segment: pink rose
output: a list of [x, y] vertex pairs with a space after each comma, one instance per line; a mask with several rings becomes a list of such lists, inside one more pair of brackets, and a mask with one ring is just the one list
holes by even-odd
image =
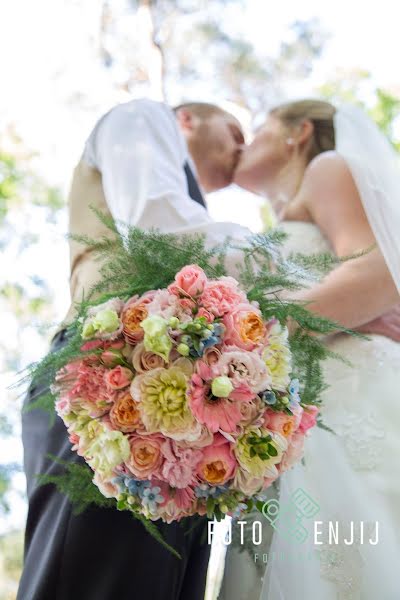
[[161, 448], [164, 438], [162, 436], [152, 435], [141, 436], [134, 434], [129, 436], [130, 440], [131, 455], [125, 463], [126, 466], [133, 475], [140, 479], [151, 479], [154, 477], [159, 477], [159, 472], [164, 459]]
[[106, 373], [105, 378], [106, 383], [110, 389], [114, 390], [118, 390], [129, 386], [133, 378], [133, 372], [129, 368], [118, 365]]
[[314, 405], [309, 405], [303, 409], [303, 412], [301, 418], [300, 424], [298, 430], [303, 433], [307, 432], [311, 428], [315, 426], [317, 422], [317, 416], [319, 412], [319, 408]]
[[205, 364], [211, 367], [217, 363], [221, 355], [221, 351], [217, 348], [214, 345], [213, 347], [209, 347], [204, 351], [202, 359]]
[[102, 363], [108, 367], [111, 368], [117, 364], [121, 359], [123, 355], [122, 350], [125, 346], [125, 341], [122, 339], [118, 340], [112, 341], [105, 341], [102, 346], [104, 350], [100, 356]]
[[229, 442], [221, 434], [217, 433], [214, 437], [213, 444], [203, 449], [202, 456], [197, 468], [197, 473], [200, 478], [213, 486], [223, 485], [230, 479], [234, 477], [238, 465], [233, 453]]
[[223, 323], [226, 328], [225, 337], [224, 341], [227, 346], [231, 345], [236, 346], [242, 349], [251, 351], [261, 344], [265, 338], [266, 334], [266, 327], [260, 310], [248, 303], [242, 303], [233, 308], [229, 313], [224, 316]]
[[180, 270], [175, 277], [175, 282], [168, 287], [169, 291], [177, 296], [184, 295], [190, 296], [193, 299], [203, 292], [205, 285], [207, 281], [207, 277], [203, 270], [198, 265], [189, 265]]
[[166, 368], [166, 363], [163, 358], [157, 355], [152, 352], [145, 350], [143, 341], [135, 347], [132, 356], [132, 364], [134, 368], [137, 373], [141, 374], [150, 370], [162, 367], [162, 368]]
[[200, 306], [216, 317], [221, 317], [228, 313], [236, 306], [247, 301], [245, 293], [240, 290], [238, 282], [233, 277], [222, 277], [215, 281], [208, 281], [202, 294], [199, 300]]
[[258, 427], [263, 426], [263, 419], [262, 414], [264, 410], [264, 405], [258, 396], [257, 397], [248, 402], [242, 402], [240, 405], [240, 410], [242, 417], [239, 423], [239, 426], [244, 427], [251, 425]]
[[203, 307], [201, 307], [198, 311], [197, 316], [198, 318], [203, 317], [207, 320], [208, 323], [212, 323], [215, 319], [215, 316], [210, 312]]

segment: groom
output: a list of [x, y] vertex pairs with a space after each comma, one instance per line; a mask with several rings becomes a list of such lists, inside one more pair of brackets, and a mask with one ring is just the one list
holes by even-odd
[[[80, 161], [75, 170], [69, 197], [69, 232], [96, 238], [112, 235], [88, 206], [93, 205], [113, 218], [118, 229], [124, 222], [146, 229], [155, 227], [164, 232], [187, 233], [204, 230], [210, 240], [220, 241], [221, 236], [243, 237], [249, 232], [235, 224], [213, 222], [208, 214], [202, 192], [217, 190], [231, 183], [244, 140], [240, 124], [232, 115], [213, 105], [201, 103], [186, 104], [172, 110], [166, 105], [148, 100], [135, 100], [115, 107], [101, 118], [88, 138]], [[73, 516], [69, 500], [51, 485], [36, 486], [35, 474], [58, 472], [58, 466], [45, 456], [50, 453], [64, 460], [83, 463], [83, 459], [72, 451], [65, 426], [58, 416], [52, 429], [48, 429], [48, 416], [38, 408], [22, 415], [22, 433], [29, 505], [25, 537], [24, 567], [17, 596], [18, 600], [162, 600], [203, 600], [210, 546], [201, 542], [207, 526], [206, 516], [196, 520], [188, 518], [186, 524], [156, 522], [161, 534], [182, 556], [181, 562], [150, 536], [139, 521], [127, 512], [93, 507], [78, 516]], [[70, 241], [70, 272], [71, 307], [51, 343], [50, 352], [66, 344], [66, 326], [76, 314], [76, 304], [98, 279], [99, 267], [90, 250], [75, 241]], [[24, 403], [28, 404], [47, 390], [33, 380]]]

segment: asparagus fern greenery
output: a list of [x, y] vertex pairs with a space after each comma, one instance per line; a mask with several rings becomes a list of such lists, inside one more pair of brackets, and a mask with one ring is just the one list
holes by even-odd
[[[165, 288], [172, 282], [177, 272], [187, 264], [198, 264], [210, 278], [233, 274], [239, 280], [250, 301], [258, 301], [263, 317], [267, 320], [274, 316], [283, 324], [290, 318], [297, 322], [299, 327], [289, 341], [293, 357], [293, 376], [299, 379], [302, 386], [301, 393], [302, 403], [319, 402], [325, 388], [322, 366], [323, 360], [334, 355], [315, 334], [327, 334], [339, 330], [353, 335], [357, 335], [335, 323], [311, 313], [304, 302], [283, 299], [284, 292], [298, 290], [317, 281], [337, 265], [339, 259], [328, 254], [305, 256], [297, 254], [284, 258], [280, 250], [287, 236], [279, 229], [252, 236], [239, 245], [228, 239], [220, 246], [208, 247], [205, 235], [181, 236], [161, 233], [156, 230], [145, 231], [125, 225], [121, 236], [113, 219], [92, 207], [97, 216], [111, 233], [97, 240], [84, 236], [69, 236], [85, 246], [99, 262], [99, 280], [77, 306], [77, 318], [67, 328], [68, 343], [63, 347], [48, 354], [41, 360], [31, 364], [22, 372], [15, 386], [20, 386], [33, 379], [32, 400], [25, 410], [40, 408], [49, 411], [51, 427], [55, 417], [54, 405], [56, 398], [52, 391], [51, 385], [58, 370], [71, 360], [85, 354], [80, 348], [82, 344], [82, 322], [88, 308], [116, 296], [124, 300], [152, 289]], [[61, 477], [41, 476], [40, 483], [56, 483], [60, 490], [68, 493], [80, 512], [93, 503], [102, 506], [116, 506], [115, 499], [106, 499], [91, 482], [93, 474], [89, 466], [76, 463], [65, 463], [65, 475]], [[156, 526], [142, 518], [143, 523], [160, 540], [160, 534]], [[235, 273], [228, 272], [228, 262], [232, 266], [232, 257], [236, 257]]]

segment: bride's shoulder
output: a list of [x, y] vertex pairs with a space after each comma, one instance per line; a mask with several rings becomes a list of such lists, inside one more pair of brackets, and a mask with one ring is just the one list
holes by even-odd
[[334, 150], [330, 150], [319, 154], [311, 160], [306, 169], [304, 178], [319, 180], [328, 176], [337, 178], [338, 176], [344, 178], [351, 177], [351, 173], [346, 162], [342, 156]]
[[356, 198], [358, 194], [356, 186], [350, 170], [345, 160], [335, 151], [328, 151], [320, 154], [311, 160], [305, 171], [301, 187], [301, 193], [307, 201], [307, 205], [315, 201], [320, 202], [322, 198], [328, 199], [331, 198], [337, 202], [340, 197], [344, 200], [350, 196]]

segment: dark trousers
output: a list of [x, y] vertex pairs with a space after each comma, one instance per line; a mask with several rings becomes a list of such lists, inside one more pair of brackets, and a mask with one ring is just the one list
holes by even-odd
[[[200, 518], [196, 526], [191, 518], [185, 519], [185, 524], [155, 522], [165, 540], [182, 555], [181, 561], [157, 542], [129, 512], [110, 508], [91, 507], [78, 516], [73, 516], [70, 502], [51, 485], [37, 486], [35, 474], [56, 472], [61, 468], [45, 456], [50, 453], [69, 461], [83, 462], [82, 458], [72, 451], [65, 425], [57, 415], [54, 427], [49, 428], [49, 415], [40, 409], [22, 413], [22, 434], [24, 450], [24, 467], [26, 475], [29, 506], [25, 535], [24, 564], [17, 600], [203, 600], [210, 547], [204, 539], [208, 518]], [[66, 343], [64, 330], [55, 335], [49, 351], [54, 351]], [[24, 402], [24, 406], [45, 387], [33, 381]]]

